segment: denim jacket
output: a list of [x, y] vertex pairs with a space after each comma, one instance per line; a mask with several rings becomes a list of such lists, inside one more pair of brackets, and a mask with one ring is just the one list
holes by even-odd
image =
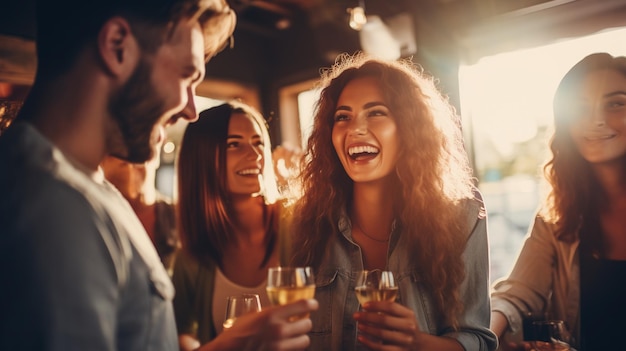
[[[450, 326], [437, 323], [442, 319], [435, 315], [435, 307], [430, 293], [420, 281], [419, 275], [412, 264], [414, 255], [420, 254], [409, 250], [408, 237], [402, 233], [401, 226], [394, 225], [391, 236], [387, 255], [388, 269], [394, 273], [399, 289], [398, 302], [414, 311], [420, 330], [430, 334], [455, 338], [467, 351], [496, 350], [496, 336], [489, 330], [490, 316], [489, 281], [489, 261], [486, 216], [482, 202], [478, 200], [468, 200], [467, 211], [468, 228], [473, 228], [468, 234], [463, 257], [466, 269], [466, 276], [461, 288], [461, 296], [464, 306], [464, 310], [459, 319], [459, 329], [455, 332]], [[352, 239], [352, 232], [350, 220], [344, 213], [338, 223], [339, 234], [327, 242], [325, 256], [315, 274], [317, 287], [315, 297], [319, 303], [319, 310], [311, 314], [313, 328], [310, 334], [311, 342], [310, 350], [331, 350], [335, 351], [356, 350], [356, 323], [351, 315], [360, 308], [354, 290], [356, 272], [363, 269], [363, 263], [361, 249]]]

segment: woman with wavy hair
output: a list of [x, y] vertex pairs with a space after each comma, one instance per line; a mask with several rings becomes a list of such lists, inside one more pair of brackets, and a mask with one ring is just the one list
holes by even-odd
[[[316, 296], [321, 308], [313, 314], [312, 349], [351, 350], [357, 344], [377, 350], [494, 350], [496, 337], [489, 331], [489, 265], [485, 208], [475, 187], [465, 151], [457, 116], [453, 108], [437, 89], [433, 80], [409, 60], [391, 61], [379, 60], [360, 54], [341, 56], [333, 67], [323, 73], [321, 95], [316, 105], [313, 130], [308, 142], [301, 178], [303, 197], [296, 205], [293, 221], [296, 244], [293, 264], [312, 266], [316, 272]], [[394, 302], [369, 302], [360, 307], [354, 292], [356, 271], [365, 270], [392, 270], [399, 287], [398, 299]]]
[[[284, 230], [279, 230], [283, 203], [278, 192], [272, 161], [270, 140], [265, 119], [250, 106], [236, 102], [229, 102], [202, 111], [197, 122], [187, 125], [178, 157], [178, 218], [183, 251], [177, 256], [172, 277], [175, 287], [174, 308], [181, 350], [276, 350], [303, 349], [310, 343], [306, 334], [311, 327], [310, 319], [290, 320], [291, 316], [309, 312], [317, 306], [315, 300], [303, 300], [284, 306], [270, 307], [265, 288], [269, 267], [285, 262], [288, 243]], [[222, 329], [228, 296], [244, 293], [260, 294], [263, 311], [238, 318], [230, 329]]]
[[503, 347], [515, 348], [520, 340], [515, 333], [521, 331], [523, 317], [530, 314], [564, 321], [570, 329], [572, 346], [585, 350], [607, 350], [619, 345], [614, 338], [626, 329], [626, 319], [606, 316], [623, 316], [626, 312], [624, 281], [626, 274], [626, 56], [614, 57], [606, 53], [594, 53], [583, 58], [566, 73], [557, 88], [554, 99], [554, 130], [550, 145], [552, 156], [543, 168], [550, 190], [535, 219], [512, 271], [506, 279], [496, 282], [493, 297], [492, 328], [503, 341]]

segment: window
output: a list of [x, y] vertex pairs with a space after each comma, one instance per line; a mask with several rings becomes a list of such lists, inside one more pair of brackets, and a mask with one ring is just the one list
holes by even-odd
[[299, 121], [301, 136], [301, 148], [305, 150], [307, 141], [313, 127], [314, 105], [318, 98], [320, 94], [320, 89], [315, 89], [307, 90], [302, 92], [298, 94], [298, 109]]

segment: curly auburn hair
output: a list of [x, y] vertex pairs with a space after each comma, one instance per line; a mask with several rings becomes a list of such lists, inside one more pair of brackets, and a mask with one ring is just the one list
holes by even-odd
[[322, 73], [320, 97], [315, 106], [314, 126], [308, 141], [301, 177], [302, 197], [294, 206], [293, 231], [301, 235], [294, 250], [294, 263], [319, 267], [325, 251], [324, 247], [330, 238], [339, 234], [338, 221], [345, 208], [349, 208], [352, 197], [353, 182], [346, 173], [335, 151], [331, 139], [337, 102], [344, 88], [351, 80], [363, 77], [373, 77], [378, 81], [386, 104], [390, 109], [395, 119], [400, 147], [398, 161], [395, 167], [396, 187], [389, 191], [395, 201], [396, 217], [402, 229], [402, 234], [411, 236], [412, 250], [417, 253], [413, 264], [430, 290], [439, 312], [455, 326], [462, 309], [459, 294], [459, 287], [465, 275], [462, 259], [468, 229], [463, 227], [462, 199], [473, 199], [474, 180], [465, 151], [457, 113], [438, 89], [433, 78], [423, 73], [422, 69], [409, 60], [389, 61], [379, 60], [362, 53], [340, 56], [334, 66]]
[[[555, 234], [558, 239], [567, 242], [572, 242], [579, 238], [579, 233], [584, 220], [594, 220], [605, 203], [606, 196], [592, 170], [590, 165], [581, 155], [570, 133], [571, 125], [580, 118], [580, 111], [575, 110], [577, 101], [589, 74], [601, 70], [611, 70], [626, 77], [626, 56], [614, 57], [607, 53], [594, 53], [587, 56], [577, 63], [565, 74], [558, 86], [553, 100], [554, 130], [550, 142], [551, 158], [544, 164], [544, 173], [550, 190], [541, 210], [541, 216], [548, 221], [556, 224], [557, 229]], [[593, 239], [589, 244], [594, 245], [601, 245]], [[602, 249], [598, 246], [590, 249]]]

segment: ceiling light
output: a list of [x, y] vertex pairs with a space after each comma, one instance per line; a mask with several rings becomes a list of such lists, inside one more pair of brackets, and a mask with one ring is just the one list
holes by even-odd
[[400, 43], [395, 39], [387, 25], [383, 22], [379, 16], [368, 16], [367, 22], [359, 33], [361, 47], [364, 52], [377, 57], [390, 60], [394, 60], [401, 57], [401, 50]]
[[360, 31], [367, 22], [367, 19], [365, 13], [364, 6], [362, 1], [360, 1], [359, 6], [352, 8], [348, 8], [347, 10], [350, 14], [350, 19], [349, 23], [350, 27], [355, 30]]
[[291, 21], [287, 18], [283, 18], [275, 22], [275, 27], [280, 30], [285, 30], [291, 27]]

